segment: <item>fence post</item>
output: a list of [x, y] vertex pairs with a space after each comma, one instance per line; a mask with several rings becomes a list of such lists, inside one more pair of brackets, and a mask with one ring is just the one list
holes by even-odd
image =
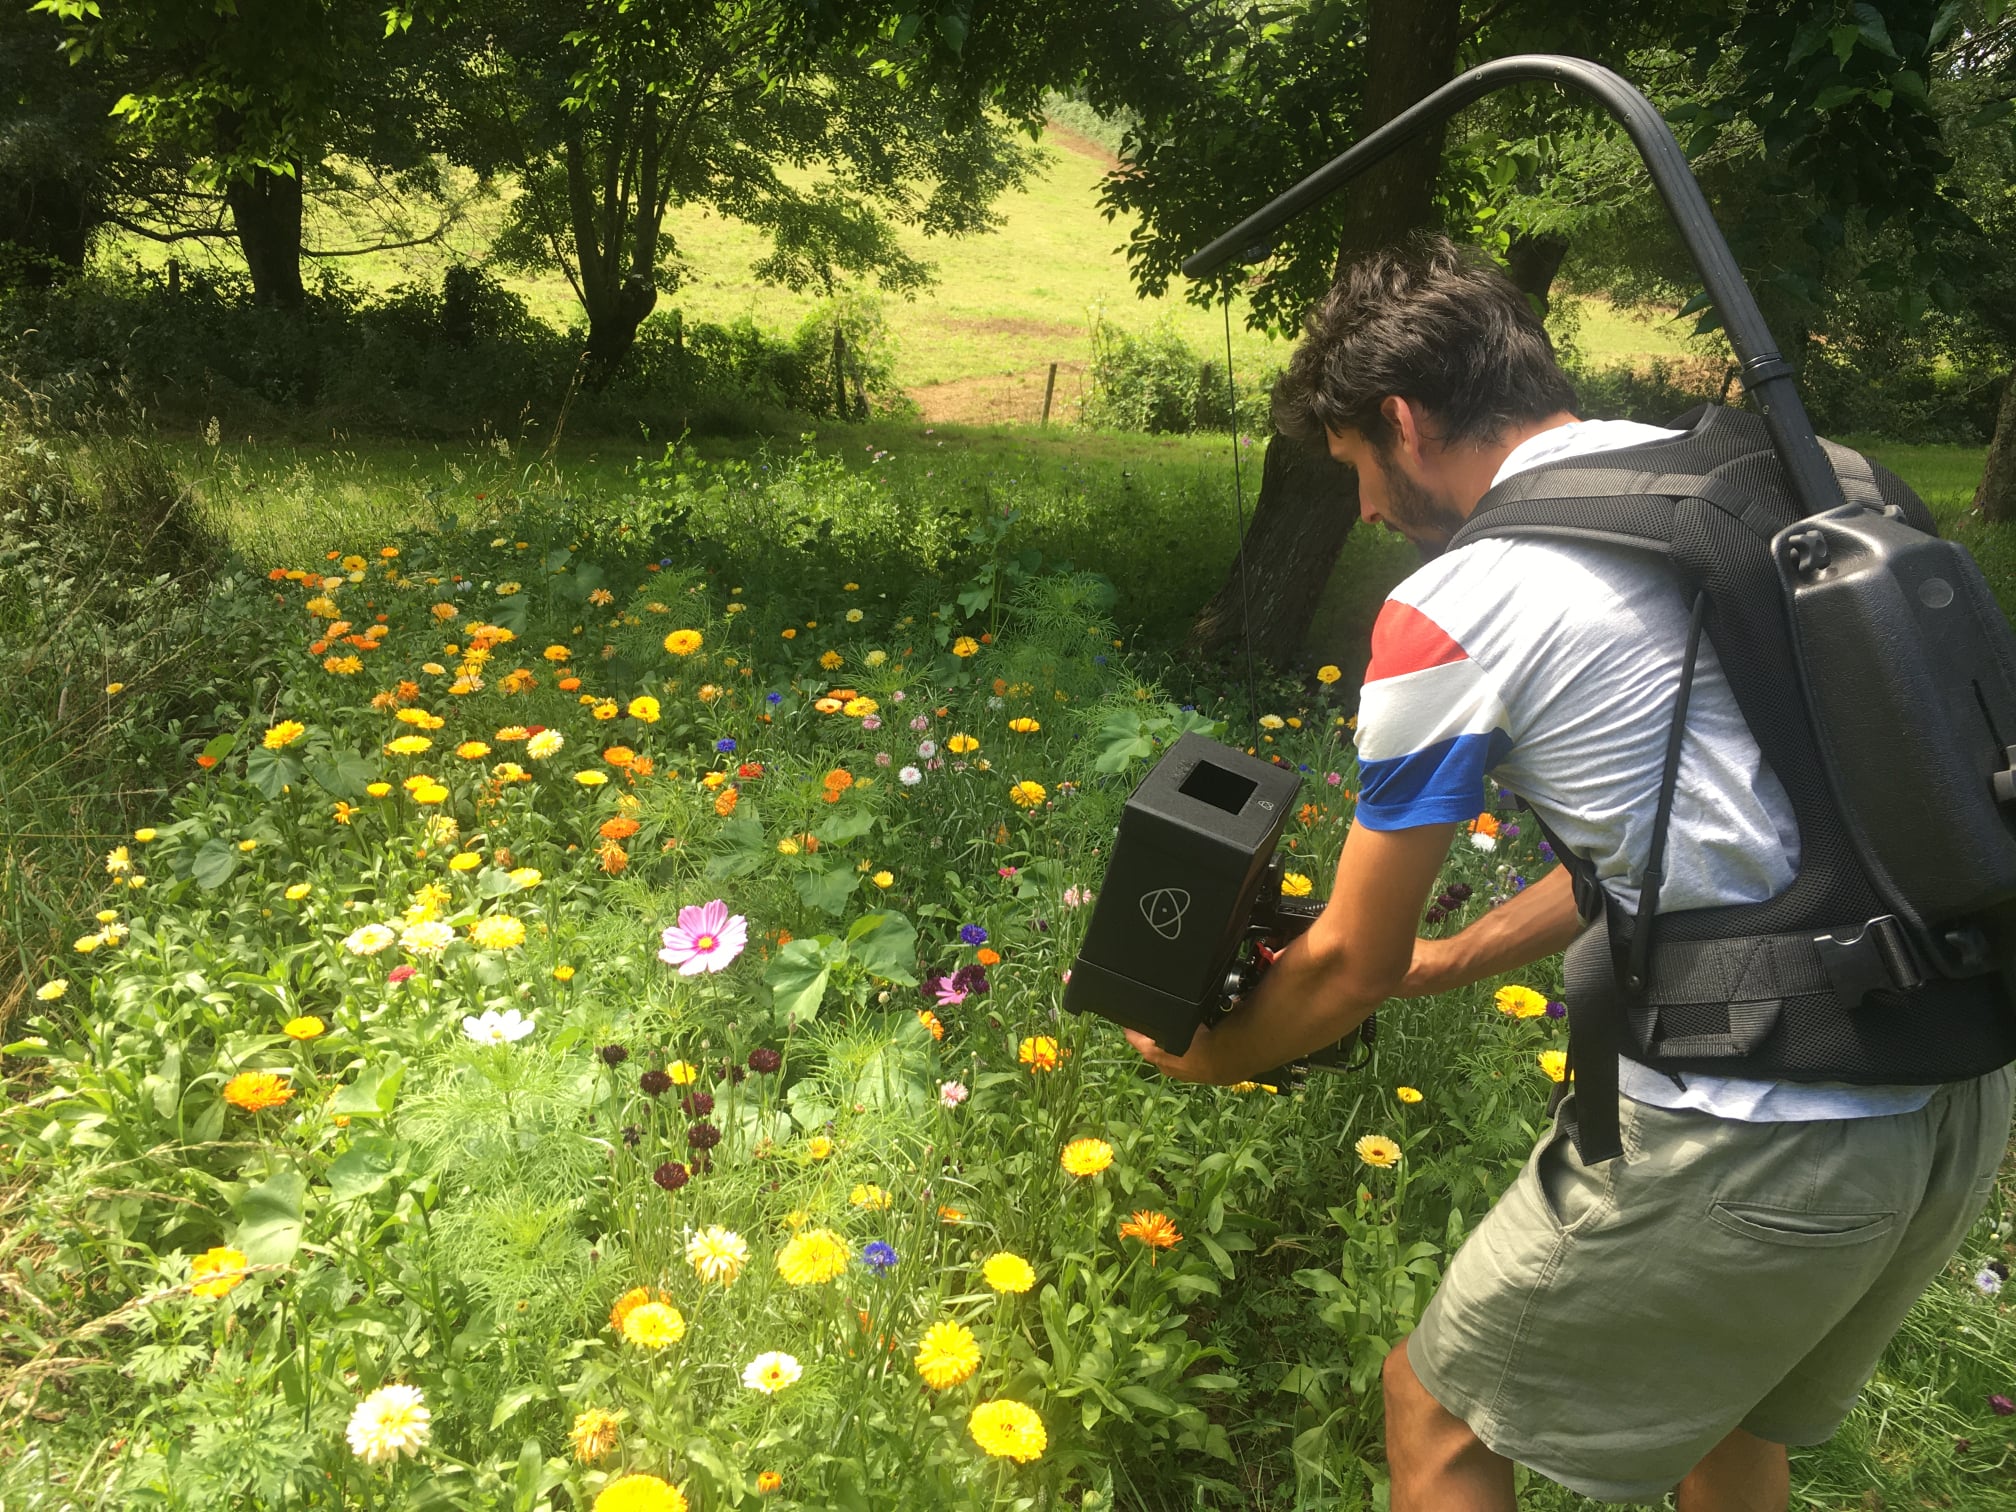
[[1049, 364], [1040, 425], [1046, 426], [1050, 417], [1058, 367], [1058, 363], [1054, 361]]

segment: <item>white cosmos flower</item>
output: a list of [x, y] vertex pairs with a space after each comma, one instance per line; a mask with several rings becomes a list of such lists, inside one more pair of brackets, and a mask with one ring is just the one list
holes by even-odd
[[906, 765], [898, 771], [898, 778], [904, 786], [914, 786], [922, 781], [923, 775], [920, 769], [914, 765]]
[[792, 1355], [777, 1351], [770, 1351], [758, 1355], [743, 1369], [742, 1378], [745, 1387], [767, 1394], [773, 1394], [795, 1383], [802, 1376], [802, 1366]]
[[1487, 853], [1495, 851], [1497, 844], [1497, 840], [1494, 836], [1480, 832], [1472, 832], [1469, 836], [1470, 843], [1477, 849]]
[[480, 1016], [466, 1016], [463, 1021], [464, 1034], [477, 1044], [490, 1045], [514, 1043], [533, 1033], [536, 1026], [534, 1017], [523, 1015], [515, 1007], [500, 1012], [494, 1009], [487, 1010]]

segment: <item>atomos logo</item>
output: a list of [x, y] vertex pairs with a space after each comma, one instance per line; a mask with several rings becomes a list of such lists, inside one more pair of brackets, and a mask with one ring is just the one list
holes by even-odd
[[1160, 888], [1144, 894], [1139, 901], [1139, 908], [1145, 920], [1156, 933], [1166, 939], [1173, 941], [1179, 938], [1184, 917], [1191, 903], [1191, 894], [1182, 888]]

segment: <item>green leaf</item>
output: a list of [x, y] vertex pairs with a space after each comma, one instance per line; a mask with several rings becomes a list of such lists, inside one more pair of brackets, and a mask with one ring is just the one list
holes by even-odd
[[336, 1159], [327, 1171], [327, 1180], [333, 1197], [341, 1203], [375, 1194], [390, 1181], [397, 1166], [399, 1147], [396, 1141], [386, 1135], [366, 1134], [355, 1139], [350, 1149]]
[[201, 754], [220, 761], [234, 749], [238, 738], [235, 732], [228, 732], [212, 738], [203, 748]]
[[283, 752], [268, 750], [262, 746], [254, 749], [247, 755], [246, 776], [248, 782], [268, 799], [277, 799], [285, 789], [300, 781], [302, 772], [299, 760]]
[[375, 775], [373, 766], [357, 752], [339, 749], [324, 757], [309, 758], [302, 763], [307, 776], [333, 797], [353, 801], [363, 799], [367, 785]]
[[239, 1223], [233, 1244], [254, 1264], [286, 1264], [294, 1258], [301, 1241], [306, 1180], [299, 1171], [281, 1171], [246, 1191], [235, 1207]]
[[386, 1062], [365, 1069], [356, 1080], [340, 1088], [332, 1105], [332, 1112], [353, 1117], [382, 1117], [390, 1114], [405, 1070], [403, 1062], [393, 1055]]
[[795, 939], [781, 948], [765, 971], [765, 982], [772, 988], [777, 1013], [803, 1023], [816, 1019], [830, 977], [831, 961], [827, 945], [817, 937], [810, 939]]
[[916, 985], [917, 933], [914, 924], [900, 912], [892, 911], [865, 915], [850, 927], [847, 938], [847, 955], [871, 975], [901, 985]]
[[215, 891], [227, 882], [239, 865], [240, 854], [235, 845], [220, 838], [212, 838], [198, 850], [191, 863], [191, 875], [205, 891]]
[[866, 835], [872, 831], [877, 819], [872, 810], [861, 808], [836, 815], [819, 828], [817, 834], [822, 844], [839, 845]]
[[849, 867], [839, 866], [823, 870], [806, 868], [793, 878], [794, 888], [805, 905], [837, 918], [858, 886], [859, 875]]

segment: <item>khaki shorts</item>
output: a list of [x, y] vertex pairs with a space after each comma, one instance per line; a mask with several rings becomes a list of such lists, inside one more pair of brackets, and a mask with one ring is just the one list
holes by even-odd
[[1428, 1391], [1493, 1450], [1581, 1494], [1604, 1501], [1658, 1500], [1734, 1427], [1791, 1446], [1823, 1443], [1843, 1421], [1906, 1313], [1962, 1241], [1989, 1194], [2009, 1140], [2012, 1082], [2010, 1069], [1943, 1087], [1915, 1114], [1801, 1123], [1748, 1123], [1621, 1100], [1622, 1158], [1585, 1167], [1557, 1121], [1509, 1190], [1460, 1250], [1407, 1347], [1411, 1366]]

